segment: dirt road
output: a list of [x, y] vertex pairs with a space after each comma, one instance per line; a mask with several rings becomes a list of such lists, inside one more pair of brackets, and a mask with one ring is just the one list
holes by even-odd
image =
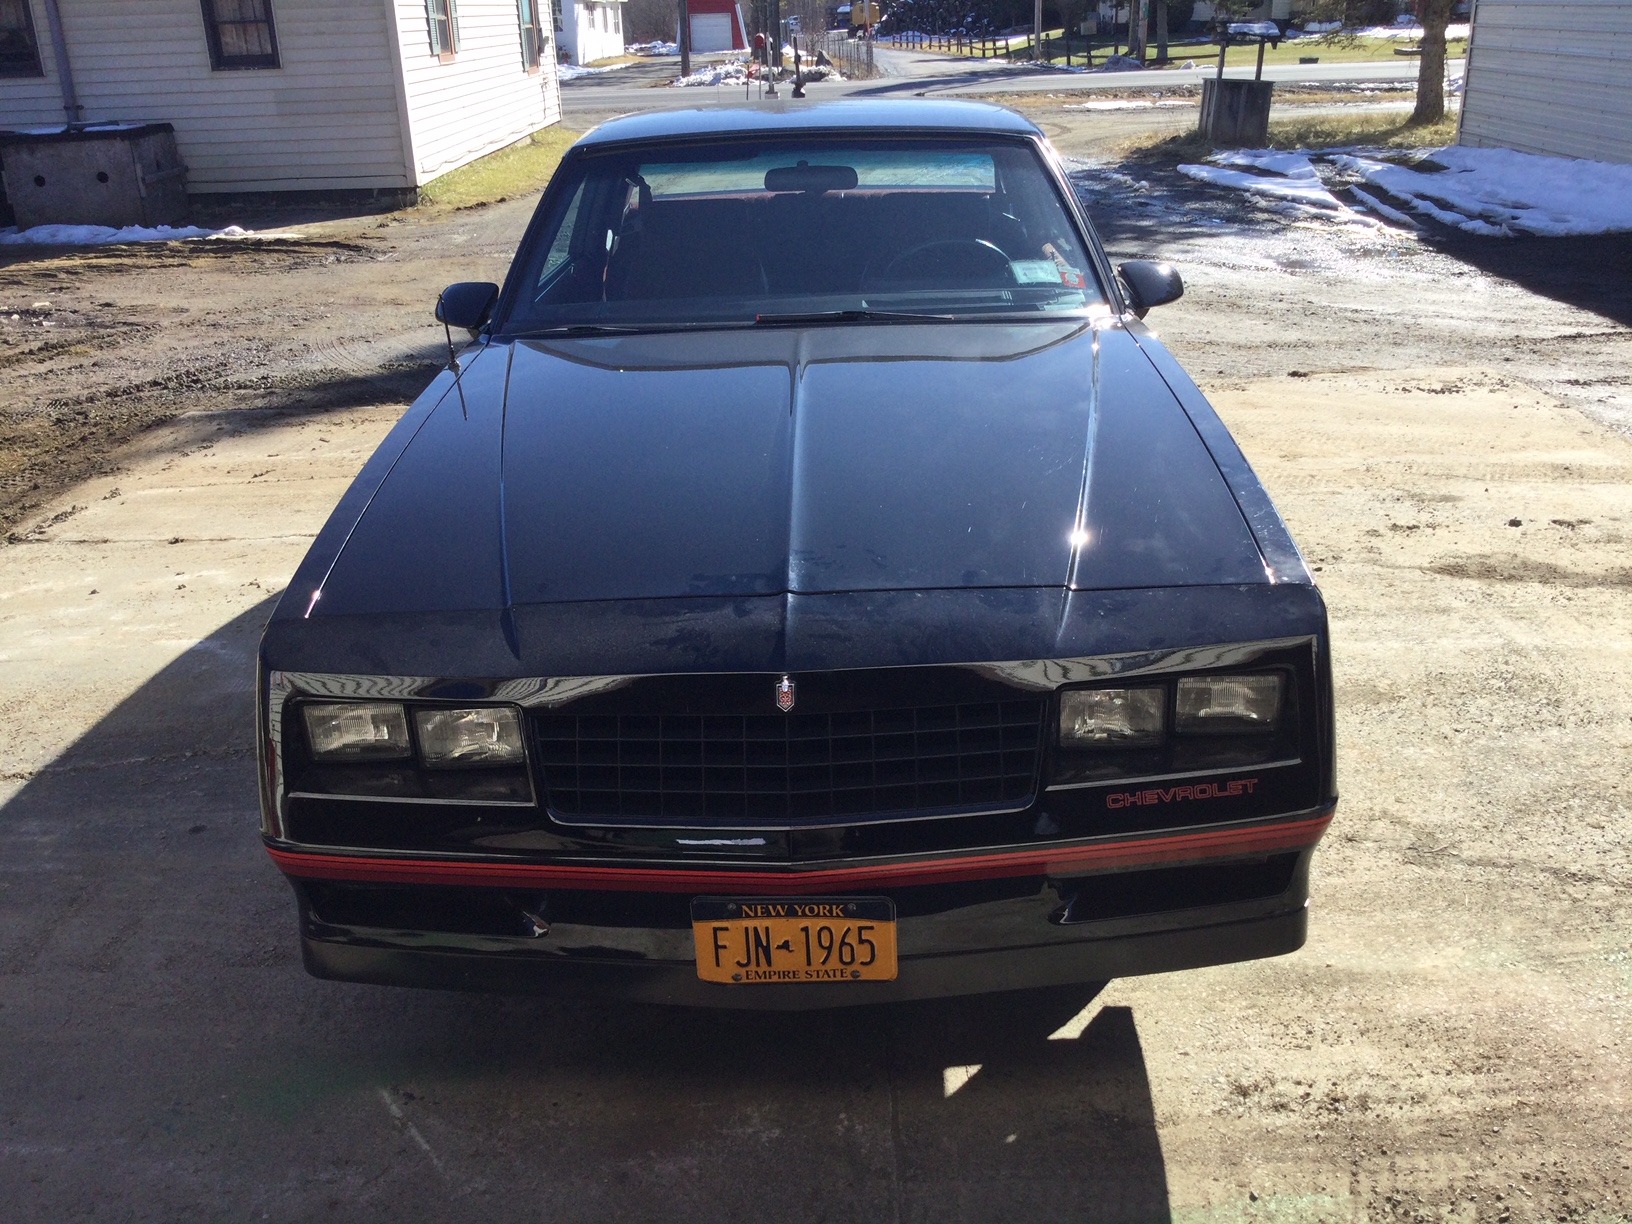
[[[1334, 617], [1342, 807], [1316, 862], [1309, 946], [1273, 961], [1008, 1000], [802, 1018], [749, 1018], [445, 996], [320, 984], [299, 971], [290, 900], [256, 845], [248, 689], [257, 627], [308, 538], [441, 343], [426, 311], [442, 282], [496, 275], [527, 210], [520, 204], [400, 225], [345, 221], [267, 249], [166, 248], [30, 259], [0, 269], [9, 363], [0, 368], [0, 420], [43, 445], [8, 487], [14, 535], [0, 550], [0, 1199], [9, 1218], [454, 1218], [602, 1220], [1624, 1220], [1632, 1218], [1632, 917], [1632, 783], [1632, 442], [1626, 434], [1632, 355], [1614, 244], [1490, 250], [1253, 211], [1156, 174], [1083, 168], [1079, 185], [1118, 254], [1169, 254], [1191, 291], [1152, 319], [1222, 410], [1317, 568]], [[108, 441], [177, 408], [190, 414], [116, 448]]]

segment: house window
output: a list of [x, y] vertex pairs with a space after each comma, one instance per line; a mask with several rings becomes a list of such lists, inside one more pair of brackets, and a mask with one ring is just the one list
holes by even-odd
[[555, 29], [558, 31], [564, 31], [563, 5], [563, 0], [551, 0], [551, 4]]
[[277, 68], [279, 64], [270, 0], [202, 0], [205, 29], [213, 70]]
[[544, 33], [541, 22], [539, 6], [540, 0], [518, 0], [518, 15], [520, 24], [522, 49], [524, 65], [529, 72], [538, 71], [541, 66]]
[[456, 9], [456, 0], [426, 0], [431, 49], [432, 53], [445, 61], [451, 60], [457, 51], [458, 33], [458, 23]]
[[28, 0], [0, 0], [0, 77], [27, 77], [44, 76]]

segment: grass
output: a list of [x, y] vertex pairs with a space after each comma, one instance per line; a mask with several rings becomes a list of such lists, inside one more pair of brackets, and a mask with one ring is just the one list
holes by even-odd
[[[1456, 143], [1456, 117], [1453, 113], [1435, 125], [1413, 126], [1398, 114], [1365, 114], [1272, 120], [1269, 126], [1269, 147], [1280, 149], [1318, 149], [1356, 145], [1404, 149], [1443, 146]], [[1163, 165], [1200, 161], [1215, 150], [1193, 130], [1183, 134], [1137, 140], [1117, 150], [1123, 161]]]
[[452, 210], [501, 201], [541, 190], [578, 134], [557, 124], [534, 133], [525, 140], [495, 152], [437, 178], [420, 190], [422, 203], [439, 209]]

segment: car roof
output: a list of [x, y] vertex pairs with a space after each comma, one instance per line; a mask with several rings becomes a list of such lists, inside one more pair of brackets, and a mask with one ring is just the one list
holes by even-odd
[[779, 103], [653, 111], [614, 119], [592, 130], [577, 142], [577, 148], [638, 141], [796, 132], [840, 132], [923, 131], [985, 135], [1041, 136], [1040, 130], [1026, 118], [1003, 107], [986, 103], [952, 100], [896, 99], [888, 100], [838, 100], [805, 104]]

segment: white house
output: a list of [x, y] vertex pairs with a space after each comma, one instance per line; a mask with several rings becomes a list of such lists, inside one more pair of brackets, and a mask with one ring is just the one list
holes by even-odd
[[567, 62], [580, 65], [594, 61], [623, 55], [625, 51], [623, 28], [623, 0], [553, 0], [554, 22], [563, 56]]
[[358, 192], [410, 194], [439, 175], [516, 141], [560, 119], [553, 34], [537, 0], [0, 0], [0, 130], [77, 122], [171, 122], [191, 193]]
[[1632, 45], [1632, 0], [1554, 0], [1542, 5], [1529, 0], [1478, 0], [1474, 6], [1459, 131], [1459, 143], [1632, 164], [1632, 62], [1626, 49]]

